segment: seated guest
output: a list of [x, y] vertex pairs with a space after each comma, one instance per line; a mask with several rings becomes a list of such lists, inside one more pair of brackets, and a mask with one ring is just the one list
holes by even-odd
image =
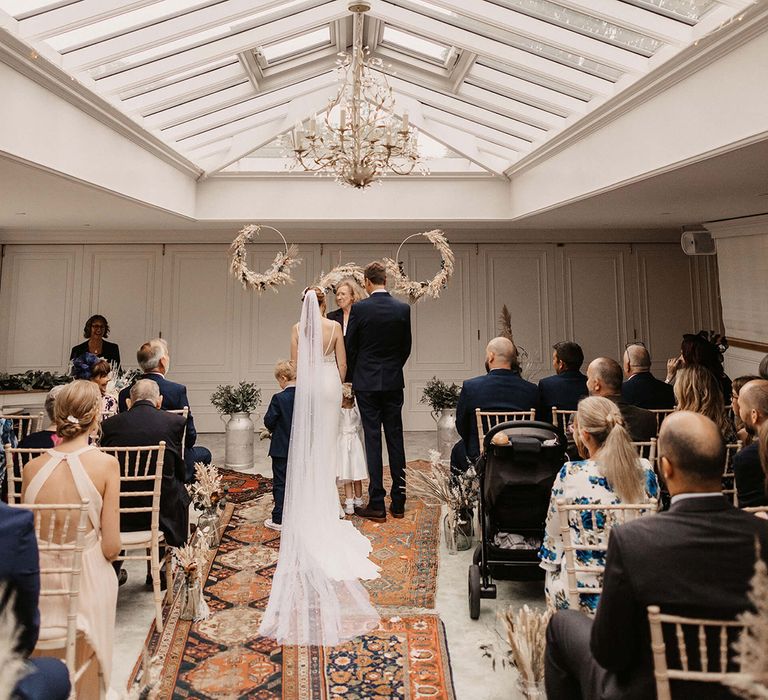
[[94, 382], [99, 388], [102, 398], [102, 421], [117, 413], [117, 401], [113, 396], [107, 393], [107, 388], [112, 368], [109, 362], [91, 353], [76, 357], [72, 362], [72, 376], [76, 379], [80, 379]]
[[762, 359], [759, 365], [758, 373], [760, 376], [760, 378], [768, 380], [768, 353]]
[[[3, 555], [0, 559], [0, 587], [4, 587], [0, 599], [0, 612], [10, 604], [10, 597], [14, 595], [13, 612], [19, 634], [15, 652], [27, 658], [34, 649], [39, 635], [40, 619], [38, 608], [40, 589], [40, 573], [38, 547], [34, 527], [34, 518], [31, 511], [10, 507], [0, 502], [0, 551]], [[26, 676], [19, 680], [15, 688], [11, 689], [10, 697], [26, 700], [51, 699], [67, 700], [71, 687], [67, 667], [59, 659], [42, 657], [28, 659]]]
[[726, 443], [735, 441], [736, 437], [735, 431], [728, 417], [723, 403], [719, 381], [711, 372], [701, 365], [692, 365], [680, 369], [677, 373], [674, 390], [678, 410], [695, 412], [707, 416], [718, 426]]
[[592, 361], [587, 370], [587, 386], [590, 396], [600, 396], [610, 399], [618, 406], [632, 441], [637, 442], [646, 442], [657, 435], [657, 426], [655, 414], [647, 410], [630, 404], [622, 398], [622, 370], [619, 364], [611, 358], [601, 357]]
[[[545, 591], [550, 606], [559, 609], [568, 608], [567, 581], [564, 571], [564, 548], [556, 505], [557, 499], [563, 499], [570, 503], [598, 504], [643, 503], [658, 497], [658, 481], [649, 461], [639, 457], [631, 442], [618, 407], [610, 400], [600, 397], [589, 397], [580, 401], [574, 421], [574, 437], [583, 461], [566, 462], [554, 483], [546, 523], [544, 540], [539, 554], [541, 567], [546, 570]], [[604, 546], [607, 540], [607, 531], [593, 532], [591, 518], [588, 513], [583, 519], [583, 528], [571, 522], [575, 544], [583, 543], [585, 534], [591, 543]], [[582, 565], [604, 566], [604, 556], [601, 551], [579, 552], [578, 557]], [[599, 595], [590, 594], [579, 597], [582, 611], [593, 613], [597, 606]], [[599, 575], [592, 573], [581, 573], [578, 577], [579, 586], [592, 587], [599, 584]]]
[[464, 381], [458, 401], [456, 416], [456, 427], [461, 438], [453, 448], [450, 459], [452, 468], [465, 472], [470, 461], [474, 462], [480, 454], [475, 410], [480, 409], [484, 411], [525, 411], [538, 408], [539, 396], [536, 385], [522, 379], [520, 375], [516, 348], [508, 338], [496, 337], [487, 344], [485, 365], [487, 374]]
[[749, 445], [752, 441], [753, 437], [747, 430], [740, 416], [740, 409], [738, 400], [740, 391], [747, 382], [762, 379], [757, 375], [744, 375], [736, 378], [732, 381], [731, 410], [736, 438], [742, 442], [743, 446]]
[[701, 331], [697, 334], [684, 334], [681, 344], [681, 352], [678, 357], [669, 359], [667, 363], [667, 375], [665, 381], [669, 383], [674, 383], [677, 371], [683, 367], [702, 366], [709, 370], [717, 378], [723, 397], [723, 402], [727, 404], [727, 397], [731, 396], [732, 386], [731, 381], [725, 372], [723, 366], [723, 349], [709, 340], [706, 332]]
[[760, 379], [748, 382], [741, 389], [738, 400], [741, 418], [747, 431], [752, 437], [752, 442], [737, 453], [733, 461], [733, 467], [739, 508], [768, 505], [768, 497], [766, 493], [765, 477], [760, 463], [758, 442], [755, 438], [761, 426], [765, 424], [768, 418], [768, 381]]
[[19, 443], [18, 448], [52, 448], [62, 440], [56, 435], [55, 412], [55, 401], [56, 397], [64, 387], [64, 385], [57, 385], [52, 388], [46, 396], [44, 407], [50, 424], [43, 430], [31, 433], [25, 436]]
[[540, 406], [537, 412], [537, 419], [546, 422], [552, 422], [552, 415], [551, 411], [553, 407], [564, 410], [575, 410], [580, 399], [588, 394], [586, 386], [587, 377], [580, 370], [584, 360], [583, 352], [580, 346], [574, 342], [567, 341], [556, 343], [553, 347], [553, 360], [552, 364], [556, 374], [540, 380], [538, 384]]
[[[194, 481], [194, 467], [196, 463], [210, 464], [212, 460], [211, 453], [207, 448], [195, 445], [197, 434], [185, 385], [169, 381], [165, 378], [170, 362], [167, 343], [162, 339], [154, 339], [143, 344], [137, 353], [137, 361], [144, 374], [139, 378], [153, 380], [158, 384], [162, 398], [162, 410], [176, 410], [183, 409], [186, 405], [190, 409], [187, 420], [184, 453], [184, 460], [186, 467], [186, 482]], [[129, 397], [130, 388], [126, 387], [120, 392], [118, 402], [120, 412], [127, 410], [127, 401]]]
[[70, 361], [87, 353], [91, 353], [117, 365], [120, 365], [120, 355], [118, 345], [104, 340], [109, 336], [110, 328], [105, 316], [97, 314], [90, 317], [85, 324], [83, 336], [88, 340], [71, 348]]
[[[183, 416], [161, 410], [162, 400], [158, 383], [147, 379], [137, 381], [130, 389], [130, 396], [127, 402], [129, 409], [103, 422], [101, 442], [102, 447], [127, 447], [157, 445], [164, 440], [166, 444], [164, 454], [159, 523], [167, 544], [176, 547], [182, 546], [187, 542], [190, 498], [185, 487], [186, 469], [181, 454], [181, 442], [185, 423]], [[122, 514], [121, 519], [121, 530], [126, 531], [148, 530], [150, 526], [150, 513]]]
[[[734, 508], [720, 493], [724, 446], [718, 427], [703, 415], [678, 411], [664, 420], [659, 437], [660, 467], [672, 497], [671, 510], [614, 527], [609, 538], [602, 594], [594, 620], [574, 610], [558, 611], [548, 625], [545, 664], [546, 693], [549, 698], [603, 700], [652, 699], [656, 697], [647, 606], [658, 605], [664, 613], [696, 617], [730, 620], [751, 606], [748, 596], [754, 565], [756, 537], [760, 540], [762, 556], [768, 559], [768, 522]], [[704, 699], [732, 697], [720, 684], [672, 681], [672, 697]]]
[[[112, 663], [112, 653], [118, 583], [110, 563], [120, 552], [119, 513], [119, 473], [117, 460], [89, 444], [89, 436], [98, 429], [101, 415], [101, 396], [95, 384], [77, 379], [60, 391], [55, 400], [55, 415], [58, 435], [63, 440], [55, 449], [28, 462], [23, 471], [22, 502], [45, 504], [79, 503], [86, 498], [89, 502], [84, 549], [81, 558], [77, 628], [83, 634], [78, 640], [78, 657], [85, 659], [95, 655], [95, 659], [78, 684], [78, 697], [99, 698], [99, 670], [108, 689]], [[69, 596], [45, 596], [40, 599], [41, 628], [66, 628], [69, 608]], [[70, 556], [65, 552], [42, 551], [40, 555], [41, 569], [56, 569]], [[53, 589], [64, 587], [59, 574], [49, 573], [44, 575], [43, 588]]]
[[0, 495], [3, 502], [7, 502], [7, 491], [8, 481], [6, 471], [4, 444], [16, 448], [18, 443], [12, 419], [4, 418], [0, 418], [0, 452]]
[[672, 386], [654, 377], [651, 372], [651, 359], [648, 350], [642, 344], [636, 343], [627, 346], [623, 358], [623, 368], [625, 377], [622, 387], [622, 396], [624, 400], [633, 405], [646, 409], [673, 409], [675, 404], [675, 399]]

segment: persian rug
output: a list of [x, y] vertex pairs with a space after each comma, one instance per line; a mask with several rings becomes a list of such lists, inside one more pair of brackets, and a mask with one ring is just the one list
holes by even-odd
[[[383, 608], [380, 628], [335, 648], [301, 647], [280, 647], [272, 640], [258, 637], [257, 632], [268, 599], [279, 547], [279, 534], [262, 526], [271, 508], [271, 499], [264, 499], [238, 506], [229, 503], [224, 514], [226, 528], [218, 549], [209, 557], [205, 593], [212, 615], [203, 622], [180, 621], [178, 600], [170, 606], [162, 635], [151, 631], [146, 646], [161, 668], [157, 697], [166, 698], [290, 700], [350, 700], [429, 697], [451, 700], [455, 697], [443, 624], [436, 614], [401, 612], [391, 617]], [[379, 534], [380, 546], [396, 552], [394, 541]], [[391, 591], [372, 592], [372, 599], [391, 596]], [[413, 547], [413, 539], [400, 531], [399, 538]], [[380, 529], [409, 519], [387, 521]], [[139, 662], [131, 680], [141, 674]]]
[[272, 492], [272, 479], [259, 474], [250, 474], [219, 467], [218, 470], [223, 480], [228, 489], [228, 501], [234, 503], [243, 503]]

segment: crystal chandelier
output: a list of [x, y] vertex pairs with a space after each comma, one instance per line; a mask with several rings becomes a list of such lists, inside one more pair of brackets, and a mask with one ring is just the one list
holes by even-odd
[[354, 13], [353, 45], [351, 53], [341, 55], [338, 62], [340, 89], [321, 117], [311, 117], [305, 130], [303, 123], [297, 123], [290, 137], [290, 147], [295, 159], [294, 167], [309, 172], [325, 171], [334, 175], [338, 181], [358, 189], [366, 188], [379, 177], [387, 174], [408, 175], [416, 168], [424, 174], [428, 174], [418, 151], [417, 130], [410, 125], [407, 111], [400, 120], [394, 114], [394, 99], [391, 88], [383, 74], [382, 60], [370, 56], [370, 51], [362, 47], [363, 15], [371, 8], [367, 0], [351, 0], [349, 10]]

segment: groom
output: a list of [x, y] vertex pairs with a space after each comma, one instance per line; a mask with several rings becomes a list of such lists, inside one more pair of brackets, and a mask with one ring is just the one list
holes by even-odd
[[405, 502], [405, 456], [403, 438], [402, 414], [404, 378], [402, 369], [411, 351], [410, 306], [393, 298], [386, 290], [386, 273], [383, 265], [374, 261], [366, 267], [364, 273], [365, 288], [370, 296], [352, 305], [345, 338], [348, 368], [362, 420], [369, 476], [369, 502], [365, 508], [355, 507], [356, 515], [378, 522], [386, 522], [386, 512], [384, 498], [381, 430], [383, 425], [392, 481], [390, 514], [396, 518], [403, 518]]

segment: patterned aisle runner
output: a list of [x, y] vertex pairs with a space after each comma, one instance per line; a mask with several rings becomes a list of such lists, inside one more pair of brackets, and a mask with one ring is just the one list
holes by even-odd
[[[159, 698], [311, 700], [390, 698], [454, 698], [453, 686], [443, 626], [437, 615], [422, 610], [434, 606], [439, 529], [439, 508], [430, 508], [412, 499], [408, 504], [405, 518], [377, 524], [355, 518], [356, 524], [372, 541], [372, 557], [382, 568], [382, 577], [367, 583], [372, 599], [382, 614], [381, 628], [338, 647], [326, 649], [314, 647], [278, 647], [274, 641], [256, 636], [262, 613], [267, 603], [279, 548], [279, 534], [265, 528], [262, 523], [271, 511], [271, 497], [257, 498], [269, 488], [268, 480], [257, 476], [248, 483], [238, 475], [226, 474], [237, 503], [228, 505], [224, 516], [227, 526], [218, 549], [213, 553], [204, 590], [212, 613], [209, 619], [198, 624], [179, 620], [177, 601], [167, 609], [167, 622], [161, 636], [151, 631], [146, 644], [162, 665]], [[138, 661], [134, 676], [141, 672]]]

